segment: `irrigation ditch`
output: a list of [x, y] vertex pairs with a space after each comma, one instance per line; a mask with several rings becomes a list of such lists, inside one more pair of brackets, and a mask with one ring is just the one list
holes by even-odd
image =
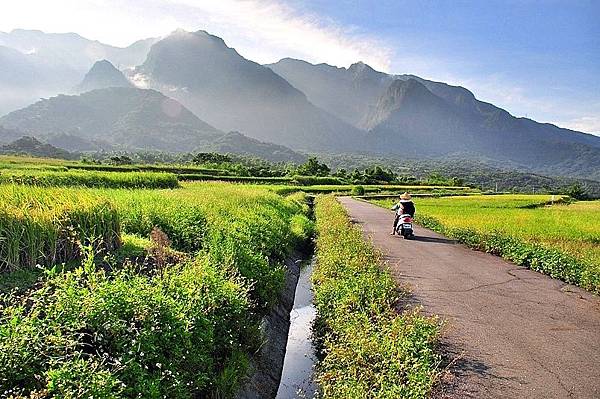
[[[300, 250], [296, 250], [285, 260], [285, 284], [276, 306], [264, 317], [260, 326], [263, 344], [251, 361], [249, 379], [236, 396], [236, 399], [271, 399], [314, 398], [318, 389], [313, 379], [314, 368], [317, 362], [312, 339], [312, 325], [316, 315], [313, 299], [311, 276], [316, 260], [312, 242]], [[308, 201], [312, 211], [313, 201], [312, 196]]]

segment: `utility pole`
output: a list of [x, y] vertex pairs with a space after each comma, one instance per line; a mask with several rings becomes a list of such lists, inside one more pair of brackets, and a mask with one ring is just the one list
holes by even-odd
[[495, 192], [498, 193], [498, 182], [496, 182], [495, 185]]

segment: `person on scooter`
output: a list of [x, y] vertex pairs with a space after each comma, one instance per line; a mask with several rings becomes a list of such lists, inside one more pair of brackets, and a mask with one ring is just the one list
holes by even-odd
[[410, 217], [414, 217], [415, 211], [416, 211], [415, 206], [411, 199], [411, 195], [405, 191], [400, 197], [400, 201], [394, 205], [391, 209], [396, 211], [393, 227], [393, 231], [392, 231], [391, 235], [395, 235], [396, 231], [397, 225], [401, 217], [399, 216], [407, 214], [412, 216]]

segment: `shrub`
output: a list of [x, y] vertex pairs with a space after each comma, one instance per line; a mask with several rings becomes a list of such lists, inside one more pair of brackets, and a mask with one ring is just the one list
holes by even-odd
[[215, 394], [223, 387], [214, 385], [221, 373], [235, 361], [237, 368], [246, 363], [239, 360], [240, 354], [256, 344], [256, 325], [251, 321], [246, 289], [229, 278], [206, 258], [201, 258], [192, 263], [167, 268], [157, 275], [144, 276], [129, 268], [122, 269], [109, 276], [102, 270], [96, 270], [89, 260], [83, 267], [51, 277], [45, 285], [24, 299], [22, 304], [9, 305], [0, 316], [0, 389], [4, 391], [18, 387], [29, 392], [45, 388], [56, 397], [76, 397], [75, 392], [85, 397], [93, 392], [130, 397], [162, 397], [185, 398]]
[[351, 192], [349, 193], [353, 196], [361, 196], [365, 194], [365, 190], [364, 187], [359, 185], [360, 186], [353, 186]]
[[439, 333], [436, 320], [422, 316], [415, 311], [398, 314], [393, 310], [398, 297], [397, 288], [390, 273], [380, 268], [380, 259], [372, 246], [363, 239], [360, 231], [351, 225], [342, 207], [332, 196], [318, 198], [315, 212], [318, 237], [317, 242], [317, 264], [313, 277], [317, 315], [315, 333], [320, 344], [323, 358], [317, 369], [317, 378], [323, 398], [400, 398], [426, 398], [438, 374], [439, 356], [434, 352]]

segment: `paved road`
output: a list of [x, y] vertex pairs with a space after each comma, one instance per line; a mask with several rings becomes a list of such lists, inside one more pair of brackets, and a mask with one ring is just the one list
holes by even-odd
[[384, 253], [389, 266], [398, 282], [411, 286], [414, 302], [422, 305], [425, 313], [440, 315], [446, 322], [443, 344], [451, 358], [458, 357], [452, 366], [452, 377], [447, 377], [444, 386], [437, 396], [447, 398], [600, 398], [600, 298], [578, 288], [518, 266], [491, 255], [471, 250], [427, 229], [416, 227], [416, 237], [413, 241], [390, 235], [393, 214], [388, 210], [343, 196], [341, 201], [354, 221], [362, 225], [363, 230]]

